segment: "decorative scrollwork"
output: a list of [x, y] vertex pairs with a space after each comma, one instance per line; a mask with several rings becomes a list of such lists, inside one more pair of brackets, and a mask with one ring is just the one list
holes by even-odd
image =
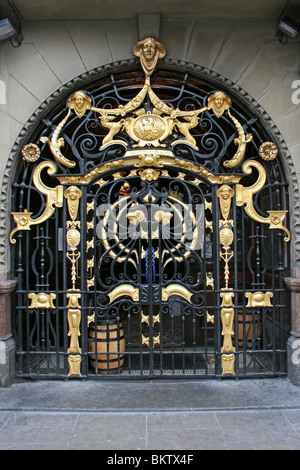
[[48, 168], [47, 173], [51, 175], [55, 174], [57, 169], [56, 165], [52, 161], [47, 161], [39, 164], [34, 171], [33, 180], [35, 186], [39, 192], [46, 196], [46, 206], [43, 212], [39, 217], [32, 219], [31, 216], [34, 213], [25, 211], [23, 212], [12, 212], [16, 226], [12, 231], [10, 235], [10, 241], [13, 245], [17, 241], [13, 238], [15, 233], [20, 230], [30, 230], [30, 226], [40, 224], [50, 218], [54, 212], [56, 207], [62, 207], [63, 203], [63, 186], [59, 185], [54, 188], [50, 188], [43, 183], [41, 177], [41, 173], [43, 169]]
[[251, 174], [252, 168], [256, 168], [258, 171], [258, 179], [251, 187], [245, 187], [240, 184], [236, 184], [236, 203], [239, 207], [245, 205], [245, 212], [255, 221], [265, 224], [269, 224], [270, 229], [282, 229], [287, 235], [284, 239], [287, 243], [290, 239], [290, 231], [282, 224], [288, 211], [286, 210], [271, 210], [267, 211], [269, 215], [268, 217], [263, 217], [257, 213], [254, 207], [253, 200], [253, 196], [263, 188], [266, 180], [266, 173], [262, 165], [256, 161], [251, 160], [244, 163], [243, 168], [244, 173]]

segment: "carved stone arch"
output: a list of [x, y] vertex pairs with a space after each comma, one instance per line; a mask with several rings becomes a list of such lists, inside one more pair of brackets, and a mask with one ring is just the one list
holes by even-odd
[[[83, 88], [97, 78], [101, 78], [111, 73], [133, 71], [140, 67], [138, 59], [129, 59], [98, 67], [78, 76], [58, 89], [44, 101], [30, 117], [20, 132], [11, 150], [5, 169], [2, 182], [0, 210], [0, 270], [3, 278], [9, 271], [9, 241], [10, 225], [9, 221], [10, 211], [11, 185], [14, 180], [21, 148], [30, 141], [32, 135], [42, 120], [60, 103], [68, 98], [73, 91]], [[189, 72], [199, 79], [204, 79], [216, 88], [222, 90], [235, 98], [258, 118], [271, 140], [279, 148], [279, 157], [289, 185], [290, 205], [290, 216], [292, 232], [293, 261], [296, 265], [300, 260], [300, 212], [299, 189], [296, 172], [290, 152], [279, 130], [271, 118], [255, 99], [238, 85], [220, 74], [202, 66], [181, 60], [168, 58], [163, 58], [156, 70], [167, 69], [182, 72]]]

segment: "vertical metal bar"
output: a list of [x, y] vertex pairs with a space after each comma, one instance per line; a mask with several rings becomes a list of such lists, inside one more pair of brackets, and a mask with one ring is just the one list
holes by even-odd
[[152, 204], [146, 204], [148, 218], [147, 222], [148, 236], [148, 266], [149, 270], [148, 274], [149, 284], [149, 290], [148, 288], [149, 296], [148, 300], [149, 306], [149, 354], [150, 376], [153, 377], [154, 359], [153, 354], [154, 350], [153, 337], [153, 283], [154, 285], [153, 278], [153, 269], [152, 246], [152, 232], [151, 228], [152, 216]]
[[215, 309], [214, 313], [215, 317], [214, 323], [215, 329], [215, 334], [214, 338], [215, 346], [215, 374], [219, 376], [221, 369], [221, 332], [220, 325], [221, 327], [220, 308], [220, 276], [219, 247], [219, 208], [218, 199], [216, 195], [216, 192], [218, 188], [215, 184], [212, 187], [212, 203], [213, 233], [213, 249], [214, 289], [214, 301]]

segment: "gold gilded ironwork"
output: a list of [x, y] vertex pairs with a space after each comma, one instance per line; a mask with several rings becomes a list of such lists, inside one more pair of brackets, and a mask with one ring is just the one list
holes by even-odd
[[278, 150], [276, 146], [273, 142], [265, 142], [260, 146], [259, 150], [259, 154], [263, 160], [269, 161], [272, 160], [276, 158], [278, 154]]
[[160, 345], [160, 333], [155, 337], [153, 337], [153, 346], [154, 348], [156, 344], [159, 345]]
[[[149, 349], [150, 345], [150, 338], [143, 335], [142, 336], [142, 344], [145, 344]], [[153, 337], [153, 347], [155, 347], [155, 345], [160, 345], [160, 333], [155, 337]]]
[[214, 324], [215, 317], [214, 315], [210, 315], [208, 311], [206, 313], [206, 319], [207, 323], [212, 322], [210, 323]]
[[[153, 37], [149, 37], [134, 46], [134, 54], [140, 57], [140, 61], [145, 74], [145, 81], [143, 87], [135, 97], [125, 105], [120, 105], [115, 108], [97, 108], [92, 106], [90, 97], [83, 91], [75, 92], [69, 99], [68, 104], [69, 110], [67, 114], [54, 131], [51, 141], [45, 137], [40, 137], [43, 142], [48, 142], [54, 157], [64, 165], [70, 167], [75, 167], [75, 162], [65, 159], [60, 150], [64, 143], [64, 138], [58, 138], [63, 126], [69, 118], [72, 109], [80, 119], [88, 110], [98, 113], [102, 126], [108, 129], [108, 133], [103, 139], [100, 150], [111, 144], [118, 143], [127, 146], [127, 142], [114, 137], [123, 130], [137, 143], [132, 147], [143, 147], [147, 146], [158, 147], [165, 146], [164, 141], [176, 128], [184, 138], [175, 140], [170, 144], [173, 146], [179, 143], [185, 143], [198, 150], [195, 138], [191, 135], [190, 130], [198, 125], [199, 115], [211, 109], [219, 119], [226, 110], [238, 132], [238, 137], [233, 141], [239, 147], [232, 159], [223, 163], [227, 167], [235, 167], [241, 162], [244, 156], [247, 144], [252, 138], [251, 134], [245, 135], [243, 128], [239, 122], [230, 112], [231, 99], [224, 93], [219, 91], [209, 96], [207, 106], [194, 110], [184, 111], [167, 104], [158, 97], [151, 87], [150, 78], [159, 58], [163, 57], [166, 52], [165, 47]], [[147, 94], [153, 106], [153, 111], [146, 112], [141, 105]], [[127, 116], [130, 112], [134, 116]], [[116, 120], [117, 116], [121, 119]]]
[[81, 184], [89, 184], [94, 179], [98, 177], [103, 173], [114, 168], [120, 169], [125, 166], [134, 166], [138, 168], [146, 166], [150, 166], [162, 168], [166, 165], [186, 169], [195, 173], [201, 176], [210, 182], [215, 184], [232, 183], [237, 183], [241, 180], [242, 175], [231, 174], [221, 175], [215, 175], [211, 172], [197, 163], [175, 157], [168, 151], [160, 150], [152, 149], [149, 154], [146, 149], [141, 150], [143, 151], [128, 152], [128, 157], [116, 160], [112, 162], [102, 164], [82, 176], [56, 176], [62, 184], [74, 183]]
[[52, 154], [57, 161], [63, 165], [69, 168], [73, 168], [76, 166], [76, 162], [68, 160], [61, 152], [61, 149], [64, 145], [64, 140], [61, 136], [59, 139], [59, 135], [63, 127], [67, 121], [71, 113], [70, 109], [65, 117], [59, 124], [53, 133], [51, 140], [44, 136], [40, 137], [40, 141], [44, 143], [48, 143]]
[[95, 311], [92, 315], [88, 315], [87, 318], [87, 325], [89, 328], [90, 323], [94, 323], [95, 321]]
[[86, 242], [86, 250], [87, 252], [90, 248], [94, 248], [94, 236], [92, 239]]
[[94, 255], [91, 259], [87, 259], [87, 271], [94, 267]]
[[[234, 141], [238, 148], [237, 152], [231, 160], [223, 164], [228, 167], [233, 167], [239, 164], [243, 159], [247, 144], [252, 138], [251, 134], [245, 135], [242, 127], [237, 119], [231, 114], [229, 108], [232, 101], [222, 92], [216, 92], [208, 98], [208, 105], [200, 109], [184, 111], [167, 104], [158, 97], [151, 87], [150, 78], [159, 58], [165, 56], [166, 50], [161, 43], [152, 37], [148, 37], [134, 46], [134, 54], [140, 57], [140, 61], [145, 74], [145, 83], [139, 93], [129, 102], [125, 105], [120, 105], [116, 108], [104, 109], [91, 106], [91, 100], [82, 90], [73, 94], [68, 101], [69, 113], [57, 127], [49, 144], [53, 155], [62, 163], [67, 166], [75, 166], [61, 154], [60, 149], [64, 144], [63, 138], [57, 139], [63, 126], [70, 116], [71, 108], [75, 111], [78, 117], [82, 117], [88, 109], [100, 114], [99, 118], [102, 126], [109, 130], [108, 134], [104, 137], [100, 149], [115, 143], [127, 146], [127, 142], [114, 137], [123, 130], [137, 143], [132, 147], [143, 147], [147, 146], [162, 147], [166, 145], [162, 142], [176, 129], [183, 135], [184, 139], [178, 139], [172, 142], [172, 146], [181, 143], [187, 144], [198, 150], [195, 138], [191, 135], [190, 130], [198, 125], [198, 115], [211, 108], [219, 119], [226, 109], [230, 118], [233, 122], [238, 132], [238, 136]], [[154, 107], [153, 111], [146, 112], [141, 105], [147, 94]], [[132, 112], [134, 116], [124, 117]], [[43, 141], [48, 140], [42, 136]], [[120, 120], [115, 119], [121, 116]]]
[[230, 99], [224, 92], [218, 91], [208, 97], [208, 104], [207, 109], [212, 109], [217, 118], [220, 118], [226, 110], [229, 110], [231, 104], [231, 100]]
[[73, 109], [76, 114], [79, 118], [83, 117], [86, 111], [91, 109], [91, 98], [83, 91], [79, 90], [72, 94], [68, 101], [68, 105], [69, 109]]
[[31, 163], [31, 162], [35, 162], [40, 156], [40, 151], [39, 147], [35, 144], [33, 143], [29, 143], [22, 148], [22, 156], [23, 160], [24, 160]]
[[87, 222], [86, 227], [87, 225], [87, 232], [92, 229], [94, 229], [94, 217], [91, 221]]
[[149, 327], [149, 315], [145, 315], [142, 310], [141, 315], [141, 323], [146, 323]]
[[76, 227], [80, 228], [80, 221], [76, 220], [78, 214], [79, 204], [79, 199], [81, 198], [82, 194], [81, 190], [75, 186], [71, 186], [65, 190], [64, 195], [67, 200], [68, 209], [71, 220], [66, 221], [67, 232], [66, 237], [67, 243], [71, 252], [67, 251], [66, 256], [71, 263], [71, 272], [72, 290], [75, 291], [75, 286], [77, 277], [76, 270], [77, 263], [82, 254], [76, 249], [80, 243], [80, 232]]
[[87, 287], [88, 291], [92, 286], [93, 288], [95, 280], [93, 276], [92, 278], [91, 278], [87, 280]]
[[150, 112], [136, 118], [129, 117], [125, 121], [125, 129], [127, 133], [131, 138], [137, 142], [133, 147], [143, 147], [147, 145], [156, 147], [165, 146], [162, 142], [167, 136], [171, 134], [174, 124], [174, 122], [166, 117], [162, 117]]
[[191, 298], [193, 294], [186, 288], [183, 286], [179, 284], [170, 284], [170, 285], [164, 288], [162, 288], [162, 301], [166, 301], [168, 300], [170, 296], [175, 295], [182, 297], [189, 302], [191, 302]]
[[247, 307], [265, 307], [269, 306], [270, 307], [272, 306], [271, 301], [272, 296], [273, 298], [273, 293], [268, 291], [269, 292], [262, 293], [264, 292], [253, 292], [255, 293], [247, 292], [246, 291], [245, 296], [248, 300], [248, 304], [245, 306]]
[[68, 308], [68, 316], [67, 314], [69, 328], [68, 335], [70, 338], [70, 345], [67, 351], [69, 353], [81, 353], [81, 349], [79, 346], [79, 342], [78, 337], [81, 336], [80, 331], [81, 314], [81, 310], [79, 309], [70, 308], [69, 310]]
[[211, 272], [207, 272], [206, 275], [206, 286], [208, 287], [212, 287], [214, 290], [214, 282], [213, 273]]
[[69, 109], [67, 114], [58, 125], [54, 131], [51, 140], [45, 136], [40, 137], [40, 141], [44, 143], [48, 143], [52, 154], [57, 161], [63, 165], [69, 168], [73, 168], [76, 166], [76, 162], [70, 160], [65, 157], [61, 152], [61, 148], [64, 147], [64, 140], [61, 136], [59, 139], [59, 134], [69, 118], [71, 114], [72, 108], [80, 119], [85, 113], [87, 109], [91, 109], [91, 98], [86, 95], [83, 91], [77, 91], [70, 97], [68, 101], [68, 105]]
[[146, 220], [144, 212], [141, 210], [137, 210], [135, 211], [127, 214], [128, 221], [129, 220], [133, 225], [137, 225], [140, 222]]
[[115, 116], [111, 116], [106, 113], [107, 112], [101, 111], [100, 110], [101, 117], [99, 118], [101, 123], [103, 127], [107, 128], [109, 130], [108, 134], [104, 137], [102, 141], [102, 146], [101, 144], [100, 149], [103, 149], [112, 143], [118, 143], [127, 146], [127, 144], [125, 141], [118, 139], [114, 139], [114, 136], [123, 130], [125, 125], [125, 121], [126, 120], [122, 119], [119, 121], [115, 121], [113, 120], [117, 117]]
[[46, 309], [49, 308], [54, 309], [55, 307], [53, 303], [54, 299], [56, 299], [56, 295], [55, 293], [51, 293], [47, 294], [41, 292], [36, 294], [34, 293], [30, 293], [29, 292], [28, 297], [31, 301], [31, 305], [30, 303], [29, 309], [36, 308], [42, 308]]
[[141, 172], [140, 171], [140, 176], [141, 180], [153, 181], [158, 179], [159, 175], [159, 173], [155, 170], [151, 168], [148, 168]]
[[171, 212], [163, 211], [159, 210], [161, 211], [157, 211], [154, 216], [154, 219], [159, 222], [161, 221], [163, 225], [168, 225], [173, 216], [173, 213]]
[[225, 307], [221, 309], [222, 333], [221, 333], [224, 337], [223, 346], [221, 349], [221, 353], [228, 352], [232, 352], [236, 350], [233, 346], [232, 340], [232, 336], [234, 335], [233, 325], [234, 317], [234, 308], [230, 307], [230, 308]]
[[287, 235], [284, 239], [287, 243], [290, 239], [290, 231], [282, 224], [288, 211], [284, 210], [273, 210], [267, 211], [269, 216], [265, 218], [258, 214], [255, 209], [253, 203], [253, 196], [263, 188], [266, 180], [266, 173], [263, 167], [259, 162], [250, 160], [250, 161], [245, 162], [242, 168], [244, 173], [251, 174], [252, 172], [252, 167], [257, 169], [258, 173], [258, 179], [251, 187], [245, 187], [240, 184], [236, 184], [236, 204], [239, 206], [245, 206], [244, 210], [252, 219], [260, 223], [269, 224], [269, 229], [282, 229]]
[[113, 289], [108, 295], [110, 299], [110, 302], [112, 302], [116, 299], [122, 296], [130, 296], [133, 300], [134, 301], [139, 301], [139, 289], [132, 286], [133, 285], [127, 284], [122, 284]]
[[229, 290], [229, 291], [219, 293], [222, 300], [221, 307], [232, 307], [234, 306], [233, 301], [234, 294], [233, 292]]
[[238, 165], [243, 159], [246, 150], [246, 146], [253, 138], [252, 134], [245, 135], [243, 128], [237, 119], [231, 114], [230, 110], [231, 100], [224, 92], [218, 91], [211, 95], [208, 99], [208, 109], [212, 109], [217, 118], [221, 117], [226, 110], [230, 118], [233, 122], [239, 134], [237, 138], [235, 138], [234, 142], [238, 147], [237, 151], [231, 160], [223, 162], [225, 167], [232, 168]]
[[[145, 315], [142, 310], [141, 315], [141, 321], [142, 323], [146, 323], [149, 327], [149, 315]], [[155, 323], [160, 323], [160, 314], [158, 313], [157, 315], [153, 315], [153, 327]]]
[[67, 317], [69, 329], [68, 334], [70, 338], [70, 343], [69, 347], [67, 351], [69, 355], [68, 357], [69, 369], [69, 375], [81, 375], [80, 370], [81, 360], [81, 356], [78, 355], [74, 356], [73, 353], [81, 353], [81, 349], [79, 346], [80, 326], [81, 320], [81, 313], [79, 301], [81, 297], [81, 293], [72, 290], [72, 291], [67, 292], [66, 296], [68, 300], [67, 309]]
[[150, 339], [150, 338], [143, 335], [142, 336], [142, 342], [143, 346], [145, 344], [149, 349]]
[[232, 230], [228, 227], [224, 227], [220, 232], [220, 240], [223, 246], [221, 247], [225, 250], [224, 251], [220, 250], [220, 256], [223, 260], [225, 263], [224, 269], [225, 287], [226, 291], [228, 289], [229, 277], [230, 273], [229, 266], [229, 261], [233, 258], [234, 254], [230, 247], [233, 241], [234, 236]]
[[69, 291], [66, 295], [68, 302], [67, 308], [78, 308], [80, 307], [79, 302], [80, 297], [81, 299], [81, 294], [77, 292], [71, 291]]
[[221, 359], [223, 368], [222, 375], [228, 375], [226, 374], [235, 375], [234, 367], [235, 361], [235, 355], [233, 354], [222, 354]]
[[234, 191], [230, 186], [226, 185], [222, 185], [217, 191], [216, 194], [219, 199], [221, 213], [223, 218], [222, 225], [227, 225], [229, 222], [229, 216], [231, 205], [231, 201], [234, 195]]
[[75, 227], [73, 226], [79, 226], [80, 228], [80, 223], [79, 221], [75, 221], [77, 217], [78, 213], [79, 203], [79, 199], [81, 198], [82, 194], [81, 190], [77, 187], [75, 186], [71, 186], [65, 190], [64, 195], [64, 196], [67, 200], [68, 209], [70, 217], [71, 217], [71, 221], [70, 223], [69, 221], [67, 226]]
[[50, 161], [46, 161], [39, 164], [36, 168], [33, 175], [33, 183], [40, 193], [46, 196], [46, 206], [43, 213], [38, 217], [34, 219], [31, 218], [32, 212], [27, 212], [26, 208], [23, 212], [12, 212], [16, 226], [12, 231], [10, 235], [10, 241], [13, 245], [16, 241], [13, 237], [16, 232], [20, 230], [30, 230], [31, 225], [37, 225], [49, 219], [53, 214], [56, 209], [52, 206], [58, 207], [62, 207], [63, 203], [63, 186], [59, 185], [54, 188], [50, 188], [43, 183], [41, 179], [41, 173], [43, 169], [47, 168], [47, 172], [50, 176], [56, 173], [57, 169], [56, 165]]
[[220, 294], [222, 300], [220, 316], [221, 316], [222, 327], [223, 345], [221, 349], [222, 355], [222, 362], [223, 370], [222, 375], [227, 374], [234, 374], [234, 366], [235, 356], [227, 353], [235, 352], [232, 340], [234, 333], [233, 325], [234, 319], [234, 306], [233, 302], [234, 294], [229, 288], [229, 277], [230, 273], [229, 266], [229, 261], [233, 258], [234, 252], [230, 249], [234, 239], [234, 235], [232, 230], [233, 222], [230, 218], [231, 203], [234, 195], [234, 190], [229, 186], [225, 184], [218, 189], [216, 194], [219, 199], [220, 209], [222, 217], [219, 223], [220, 227], [219, 238], [222, 246], [220, 250], [220, 258], [225, 262], [224, 271], [225, 286]]
[[153, 72], [157, 64], [158, 59], [164, 57], [166, 53], [165, 47], [158, 41], [152, 37], [147, 37], [137, 43], [134, 47], [133, 51], [136, 56], [140, 57], [140, 61], [143, 69], [146, 76], [150, 76]]
[[68, 356], [69, 370], [68, 376], [75, 375], [81, 376], [80, 368], [82, 359], [80, 355], [77, 355], [71, 354]]
[[225, 353], [235, 352], [235, 347], [233, 346], [232, 337], [234, 334], [233, 324], [234, 320], [234, 308], [233, 301], [234, 293], [230, 291], [227, 291], [220, 294], [222, 300], [221, 309], [222, 335], [224, 338], [223, 345], [220, 352]]

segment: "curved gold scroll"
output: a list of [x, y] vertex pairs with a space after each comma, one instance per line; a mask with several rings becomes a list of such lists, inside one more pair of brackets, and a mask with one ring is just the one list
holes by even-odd
[[259, 192], [264, 186], [266, 179], [266, 174], [263, 166], [257, 161], [250, 160], [245, 162], [242, 168], [244, 173], [251, 174], [252, 172], [252, 168], [256, 168], [258, 172], [258, 179], [251, 187], [245, 187], [240, 184], [236, 184], [236, 205], [241, 206], [245, 205], [245, 212], [254, 220], [260, 223], [269, 224], [271, 229], [281, 229], [288, 235], [283, 239], [287, 243], [290, 239], [290, 231], [282, 224], [288, 211], [286, 210], [273, 210], [267, 211], [269, 216], [265, 218], [257, 213], [253, 204], [253, 195]]
[[51, 217], [55, 210], [53, 206], [62, 207], [63, 203], [63, 186], [59, 185], [54, 188], [50, 188], [43, 183], [41, 179], [41, 173], [43, 169], [48, 168], [47, 172], [50, 175], [56, 174], [57, 169], [56, 165], [50, 161], [46, 161], [39, 164], [34, 171], [33, 180], [34, 185], [40, 192], [46, 196], [46, 206], [44, 212], [38, 217], [34, 219], [31, 218], [32, 212], [27, 212], [26, 208], [23, 212], [11, 212], [17, 225], [12, 231], [10, 235], [10, 242], [15, 245], [16, 241], [13, 237], [16, 232], [20, 230], [30, 230], [31, 225], [37, 225], [45, 221]]
[[162, 301], [166, 301], [168, 300], [170, 296], [175, 295], [182, 297], [188, 301], [189, 302], [191, 302], [191, 298], [193, 294], [186, 288], [184, 286], [177, 284], [171, 284], [165, 288], [162, 288]]
[[127, 284], [122, 284], [113, 289], [108, 295], [110, 299], [110, 302], [112, 302], [116, 299], [122, 296], [129, 296], [135, 301], [139, 301], [139, 289], [132, 286], [133, 285]]
[[67, 121], [70, 115], [71, 111], [69, 108], [68, 113], [58, 125], [53, 133], [51, 140], [44, 136], [40, 137], [40, 141], [44, 143], [48, 142], [51, 152], [54, 157], [58, 162], [67, 167], [72, 168], [76, 166], [76, 162], [68, 160], [61, 152], [61, 149], [64, 145], [64, 140], [62, 137], [58, 138], [61, 131], [63, 127]]

